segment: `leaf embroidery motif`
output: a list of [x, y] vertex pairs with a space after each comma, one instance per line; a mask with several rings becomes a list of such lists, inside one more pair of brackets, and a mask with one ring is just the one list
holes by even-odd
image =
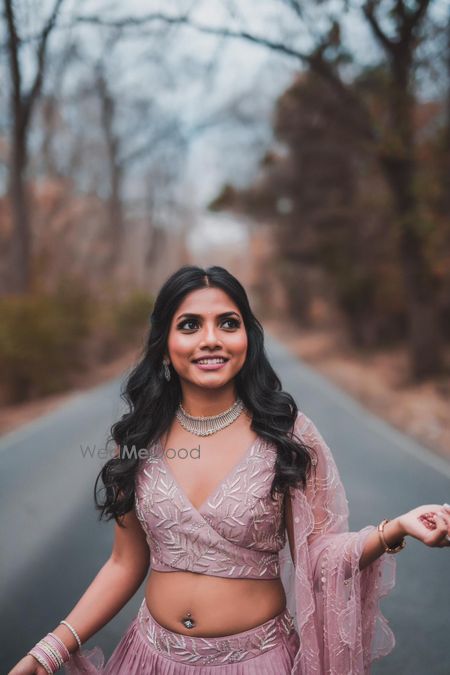
[[184, 569], [222, 576], [249, 576], [253, 578], [276, 578], [279, 574], [278, 552], [285, 544], [285, 533], [281, 500], [273, 501], [268, 496], [273, 478], [276, 450], [266, 443], [255, 443], [245, 458], [218, 487], [199, 511], [193, 508], [171, 475], [167, 471], [163, 461], [146, 461], [143, 471], [137, 470], [135, 495], [136, 513], [147, 536], [155, 569]]

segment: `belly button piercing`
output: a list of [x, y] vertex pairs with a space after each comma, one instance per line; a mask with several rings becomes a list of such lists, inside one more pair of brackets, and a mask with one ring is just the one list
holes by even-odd
[[189, 612], [187, 612], [186, 618], [182, 620], [182, 622], [186, 628], [190, 629], [194, 627], [195, 625], [195, 623], [193, 619], [191, 619], [191, 613]]

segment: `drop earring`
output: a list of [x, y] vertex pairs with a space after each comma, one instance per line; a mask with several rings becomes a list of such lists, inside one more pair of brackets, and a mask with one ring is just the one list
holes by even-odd
[[171, 377], [171, 375], [169, 365], [170, 362], [163, 360], [164, 372], [164, 376], [167, 381], [170, 381]]

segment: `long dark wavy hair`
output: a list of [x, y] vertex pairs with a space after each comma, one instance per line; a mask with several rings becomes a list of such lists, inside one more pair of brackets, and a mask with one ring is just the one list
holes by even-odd
[[[145, 449], [155, 442], [169, 429], [182, 396], [182, 391], [177, 373], [170, 364], [171, 377], [169, 382], [163, 376], [162, 361], [167, 349], [167, 342], [172, 319], [183, 299], [191, 292], [208, 287], [215, 287], [223, 290], [237, 305], [243, 318], [248, 340], [246, 361], [235, 378], [235, 389], [252, 417], [251, 429], [277, 447], [274, 479], [271, 486], [272, 499], [277, 491], [284, 494], [290, 486], [305, 488], [308, 475], [312, 465], [310, 451], [314, 451], [292, 432], [298, 409], [293, 397], [281, 389], [281, 382], [270, 364], [265, 351], [263, 327], [251, 310], [246, 292], [238, 280], [223, 267], [214, 266], [203, 269], [197, 266], [185, 265], [172, 274], [165, 282], [158, 293], [150, 319], [150, 328], [140, 360], [131, 372], [122, 389], [121, 398], [127, 402], [129, 410], [111, 427], [111, 436], [107, 443], [114, 441], [118, 447], [116, 455], [107, 461], [96, 478], [94, 492], [96, 508], [101, 511], [99, 519], [114, 520], [121, 526], [119, 518], [131, 510], [134, 504], [134, 479], [140, 456], [129, 452], [129, 448]], [[100, 477], [104, 486], [102, 499], [96, 494]]]

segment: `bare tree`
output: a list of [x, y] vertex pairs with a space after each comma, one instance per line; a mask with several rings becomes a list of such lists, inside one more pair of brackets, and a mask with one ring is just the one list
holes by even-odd
[[392, 15], [396, 35], [390, 37], [382, 27], [377, 14], [379, 0], [370, 0], [364, 4], [363, 11], [376, 39], [386, 54], [389, 71], [389, 85], [387, 101], [390, 131], [386, 132], [379, 147], [379, 157], [392, 192], [399, 231], [399, 242], [405, 287], [408, 298], [413, 369], [418, 378], [439, 372], [442, 363], [441, 358], [440, 335], [436, 305], [436, 283], [430, 263], [427, 258], [424, 238], [421, 232], [421, 208], [416, 188], [417, 160], [415, 149], [413, 114], [415, 104], [414, 81], [414, 56], [420, 36], [420, 30], [431, 0], [419, 0], [413, 10], [401, 0], [395, 4]]
[[101, 116], [101, 125], [107, 153], [107, 164], [109, 175], [108, 214], [108, 221], [111, 238], [110, 243], [110, 264], [115, 265], [119, 260], [123, 242], [123, 234], [124, 223], [122, 193], [123, 183], [123, 166], [120, 160], [121, 141], [116, 131], [115, 126], [116, 102], [113, 94], [110, 89], [105, 70], [102, 61], [98, 61], [95, 70], [95, 83], [100, 102]]
[[[436, 299], [436, 280], [425, 252], [426, 247], [421, 228], [421, 203], [416, 191], [417, 163], [414, 134], [413, 113], [415, 102], [414, 80], [417, 52], [423, 38], [423, 29], [432, 0], [397, 0], [393, 3], [382, 0], [361, 0], [353, 3], [348, 0], [342, 3], [344, 11], [350, 7], [361, 12], [377, 43], [384, 53], [389, 82], [386, 101], [388, 124], [380, 128], [380, 120], [375, 117], [355, 88], [348, 85], [340, 65], [349, 55], [341, 41], [341, 24], [333, 4], [319, 1], [308, 6], [295, 0], [280, 0], [281, 8], [292, 12], [299, 28], [313, 38], [314, 46], [310, 51], [301, 51], [282, 37], [277, 40], [245, 30], [200, 25], [188, 15], [172, 16], [156, 13], [137, 18], [130, 17], [117, 20], [109, 20], [102, 17], [84, 17], [79, 20], [133, 30], [148, 23], [166, 22], [172, 25], [189, 26], [202, 32], [232, 39], [245, 40], [297, 59], [328, 83], [345, 104], [355, 133], [365, 142], [374, 146], [391, 191], [395, 210], [399, 249], [404, 285], [408, 301], [411, 365], [416, 378], [422, 378], [440, 371], [442, 363]], [[313, 24], [307, 10], [319, 8], [321, 21]], [[319, 27], [328, 13], [330, 19], [327, 27], [321, 34]]]
[[9, 284], [11, 291], [24, 292], [29, 289], [31, 282], [31, 242], [30, 219], [26, 182], [26, 172], [28, 161], [28, 139], [32, 115], [42, 90], [45, 75], [49, 38], [55, 26], [57, 18], [64, 0], [55, 0], [52, 10], [41, 32], [36, 38], [36, 60], [34, 77], [27, 90], [24, 86], [24, 77], [21, 51], [22, 43], [17, 24], [15, 3], [11, 0], [3, 0], [4, 17], [6, 25], [8, 55], [10, 75], [10, 108], [12, 124], [9, 177], [9, 189], [12, 208], [13, 230], [11, 245], [11, 266]]
[[[409, 310], [411, 363], [413, 372], [418, 379], [439, 372], [442, 364], [440, 334], [436, 304], [436, 281], [425, 251], [426, 247], [421, 230], [420, 203], [415, 186], [417, 171], [413, 119], [415, 100], [414, 83], [415, 53], [421, 40], [421, 31], [431, 0], [416, 0], [412, 7], [404, 0], [397, 0], [393, 7], [383, 0], [367, 0], [360, 6], [374, 37], [385, 53], [390, 85], [387, 93], [388, 123], [381, 136], [379, 121], [371, 115], [363, 100], [342, 79], [339, 70], [326, 54], [341, 46], [340, 25], [335, 19], [328, 32], [317, 43], [314, 50], [308, 54], [296, 54], [317, 74], [330, 84], [345, 103], [350, 103], [353, 109], [354, 131], [376, 146], [379, 159], [391, 190], [397, 218], [395, 225], [399, 230], [399, 249]], [[243, 32], [234, 34], [285, 53], [291, 52], [285, 46]], [[389, 11], [390, 22], [395, 34], [391, 37], [383, 27], [378, 14], [380, 10]], [[304, 12], [299, 2], [290, 2], [291, 7], [299, 19], [303, 19]], [[218, 31], [224, 33], [233, 34], [229, 31]]]
[[446, 37], [446, 87], [447, 91], [446, 100], [446, 116], [445, 127], [446, 125], [443, 147], [444, 156], [443, 179], [443, 193], [442, 206], [443, 212], [449, 215], [450, 213], [450, 9], [447, 22]]

